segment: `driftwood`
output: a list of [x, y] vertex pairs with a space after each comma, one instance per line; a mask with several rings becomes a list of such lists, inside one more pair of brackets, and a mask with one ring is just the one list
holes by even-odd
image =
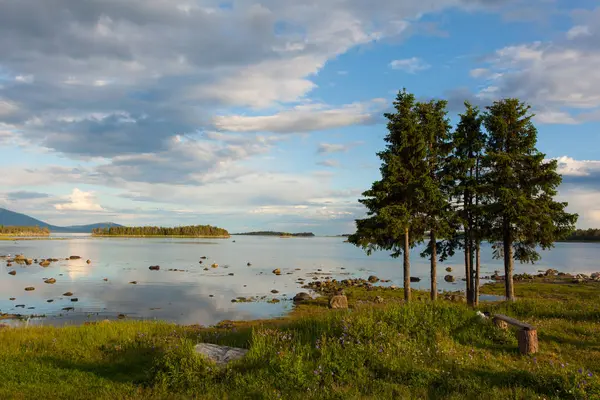
[[495, 314], [493, 317], [493, 321], [496, 326], [502, 329], [507, 329], [509, 324], [518, 328], [517, 336], [520, 354], [530, 354], [537, 353], [539, 349], [538, 342], [537, 331], [535, 327], [531, 325], [501, 314]]

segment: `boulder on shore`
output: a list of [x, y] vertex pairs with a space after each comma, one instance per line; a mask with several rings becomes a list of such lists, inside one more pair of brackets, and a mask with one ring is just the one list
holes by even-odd
[[312, 298], [308, 293], [304, 292], [300, 292], [295, 295], [293, 299], [294, 302], [301, 302], [311, 300]]
[[347, 309], [348, 307], [348, 301], [346, 296], [342, 294], [339, 294], [332, 296], [329, 302], [329, 307], [332, 309]]
[[248, 351], [247, 349], [216, 345], [217, 344], [201, 343], [196, 345], [194, 349], [196, 353], [204, 357], [220, 366], [226, 365], [229, 362], [238, 360], [244, 357]]
[[379, 278], [376, 276], [372, 275], [368, 277], [368, 281], [371, 283], [375, 283], [379, 281]]

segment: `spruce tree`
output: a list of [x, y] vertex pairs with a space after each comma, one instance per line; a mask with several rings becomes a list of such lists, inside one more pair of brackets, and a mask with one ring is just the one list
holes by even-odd
[[403, 254], [404, 276], [404, 296], [406, 301], [410, 301], [411, 296], [410, 285], [410, 265], [409, 252], [414, 245], [422, 241], [424, 232], [422, 211], [426, 194], [422, 188], [422, 181], [429, 178], [426, 159], [427, 151], [426, 141], [420, 129], [419, 119], [414, 96], [405, 90], [399, 92], [394, 103], [395, 112], [384, 114], [388, 121], [387, 125], [388, 133], [385, 138], [386, 148], [377, 155], [383, 161], [380, 169], [381, 179], [373, 183], [371, 188], [363, 193], [364, 198], [359, 200], [367, 209], [367, 218], [356, 220], [356, 232], [348, 238], [349, 242], [361, 247], [370, 255], [373, 250], [385, 250], [392, 251], [391, 256], [396, 258]]
[[437, 299], [437, 269], [438, 245], [437, 240], [449, 234], [450, 230], [449, 220], [451, 215], [448, 186], [445, 181], [446, 177], [446, 165], [451, 148], [450, 137], [451, 126], [447, 116], [447, 101], [435, 100], [425, 103], [418, 103], [416, 107], [419, 117], [420, 130], [426, 142], [426, 162], [427, 174], [421, 181], [421, 189], [425, 194], [425, 201], [422, 205], [423, 220], [424, 228], [429, 231], [429, 240], [426, 250], [421, 253], [421, 257], [430, 257], [430, 278], [431, 282], [430, 293], [432, 302]]
[[[484, 223], [481, 204], [483, 171], [482, 159], [483, 159], [486, 137], [481, 128], [482, 122], [482, 117], [477, 107], [473, 107], [470, 103], [465, 102], [465, 113], [460, 115], [460, 120], [457, 127], [452, 136], [452, 142], [453, 152], [449, 166], [454, 181], [453, 194], [457, 206], [457, 213], [463, 228], [462, 242], [465, 258], [466, 297], [469, 304], [474, 305], [478, 304], [478, 296], [480, 261], [480, 244], [485, 235], [483, 231]], [[475, 257], [475, 265], [472, 261]]]
[[578, 215], [565, 212], [567, 203], [556, 202], [553, 198], [563, 178], [556, 172], [557, 160], [545, 161], [545, 155], [536, 149], [537, 131], [533, 124], [529, 106], [516, 99], [503, 99], [488, 107], [483, 120], [488, 136], [484, 160], [486, 191], [489, 202], [485, 206], [489, 239], [499, 245], [494, 246], [496, 258], [504, 258], [506, 299], [510, 301], [515, 300], [513, 281], [514, 259], [524, 263], [537, 261], [540, 257], [536, 250], [538, 246], [544, 249], [552, 248], [554, 241], [564, 238], [573, 231]]

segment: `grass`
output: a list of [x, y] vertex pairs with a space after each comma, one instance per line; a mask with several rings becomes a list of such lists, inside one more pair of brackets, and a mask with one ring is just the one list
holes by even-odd
[[[34, 327], [23, 329], [0, 329], [0, 399], [49, 398], [79, 399], [86, 398], [150, 399], [154, 398], [265, 399], [600, 399], [600, 336], [599, 287], [594, 284], [571, 285], [536, 282], [537, 288], [518, 282], [515, 287], [520, 300], [511, 304], [482, 304], [482, 310], [507, 314], [537, 326], [541, 352], [533, 356], [519, 356], [514, 332], [500, 330], [463, 304], [444, 301], [435, 304], [422, 300], [404, 306], [398, 299], [399, 290], [347, 288], [351, 311], [327, 311], [321, 299], [299, 307], [286, 318], [238, 323], [224, 323], [212, 328], [151, 322], [115, 321], [77, 327]], [[193, 354], [193, 344], [205, 342], [248, 348], [247, 357], [222, 369]], [[385, 303], [375, 305], [371, 301], [376, 296], [382, 297]], [[485, 292], [497, 292], [498, 288], [494, 285], [483, 288]]]

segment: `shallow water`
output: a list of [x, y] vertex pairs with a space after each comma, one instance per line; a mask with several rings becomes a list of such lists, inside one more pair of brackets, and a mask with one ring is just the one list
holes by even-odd
[[[338, 238], [304, 238], [282, 239], [275, 237], [236, 236], [229, 239], [187, 239], [93, 238], [87, 235], [63, 235], [67, 240], [0, 241], [0, 255], [24, 254], [30, 258], [64, 258], [74, 255], [82, 256], [81, 260], [59, 261], [46, 268], [36, 265], [7, 267], [3, 260], [0, 265], [0, 312], [26, 315], [43, 314], [48, 318], [32, 319], [29, 323], [58, 325], [115, 317], [122, 313], [129, 318], [160, 319], [185, 324], [209, 325], [225, 319], [254, 319], [282, 315], [293, 306], [289, 299], [303, 289], [296, 281], [300, 277], [310, 280], [317, 270], [335, 278], [365, 278], [373, 274], [383, 279], [391, 279], [391, 284], [402, 285], [402, 259], [391, 259], [384, 251], [367, 256], [360, 250]], [[516, 264], [516, 271], [533, 273], [550, 268], [566, 272], [588, 273], [599, 271], [600, 243], [558, 243], [555, 249], [542, 253], [542, 261], [534, 266]], [[442, 291], [463, 289], [462, 254], [458, 253], [454, 258], [438, 266], [438, 286]], [[429, 268], [427, 260], [418, 258], [421, 248], [415, 248], [411, 255], [411, 275], [423, 279], [418, 283], [413, 283], [413, 288], [429, 288]], [[492, 260], [490, 247], [482, 248], [482, 276], [491, 275], [494, 270], [502, 270], [502, 260]], [[265, 301], [250, 303], [231, 303], [238, 296], [264, 296], [281, 299], [281, 303], [271, 304]], [[447, 283], [443, 281], [448, 266], [452, 267], [457, 283]], [[56, 284], [43, 283], [44, 278], [56, 278]], [[283, 274], [277, 277], [270, 271], [279, 267]], [[160, 265], [160, 271], [149, 271], [149, 265]], [[79, 301], [61, 295], [68, 291]], [[15, 276], [7, 275], [12, 268], [18, 272]], [[219, 263], [218, 269], [209, 268], [211, 263]], [[24, 291], [27, 286], [35, 287], [34, 291]], [[183, 269], [185, 272], [174, 272], [167, 269]], [[209, 258], [199, 264], [201, 255]], [[73, 311], [62, 311], [66, 307], [74, 307]], [[274, 288], [281, 293], [270, 294]], [[93, 261], [88, 266], [86, 259]]]

